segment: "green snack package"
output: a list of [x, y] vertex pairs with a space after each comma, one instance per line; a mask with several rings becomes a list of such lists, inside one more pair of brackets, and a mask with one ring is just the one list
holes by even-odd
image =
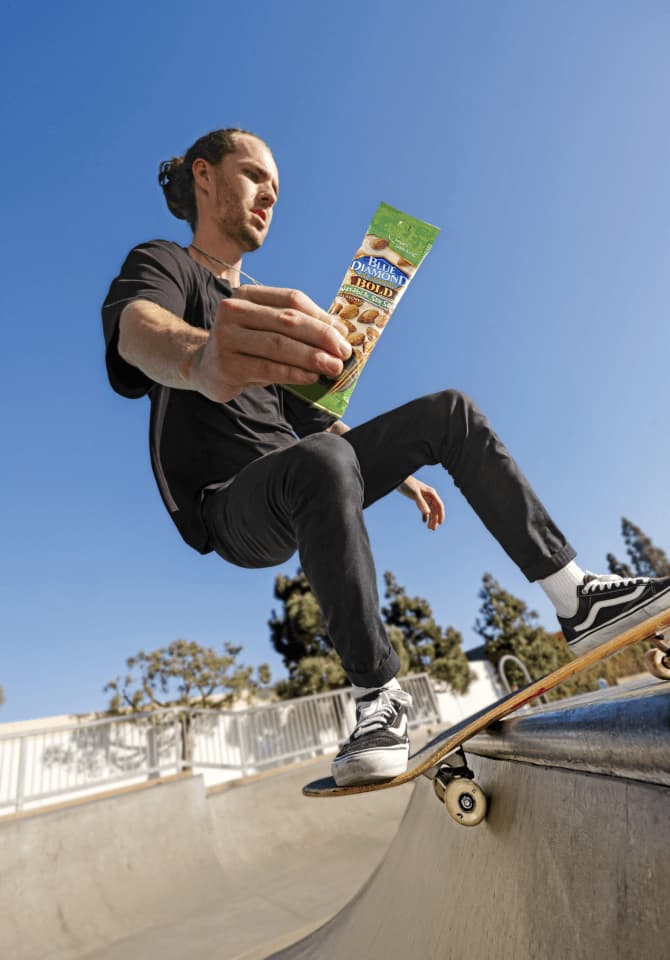
[[304, 386], [284, 385], [285, 389], [338, 417], [343, 415], [361, 373], [398, 302], [421, 263], [431, 248], [439, 232], [439, 228], [409, 216], [382, 202], [373, 217], [362, 243], [353, 258], [338, 292], [328, 312], [339, 317], [348, 329], [347, 338], [354, 351], [337, 380], [322, 376], [317, 383]]

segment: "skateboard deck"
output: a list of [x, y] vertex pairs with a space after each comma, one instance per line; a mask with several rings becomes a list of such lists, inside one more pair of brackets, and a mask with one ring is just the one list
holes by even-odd
[[[664, 638], [664, 634], [670, 635], [670, 609], [659, 614], [564, 664], [552, 672], [501, 698], [492, 704], [444, 731], [410, 757], [407, 771], [391, 779], [363, 784], [338, 787], [331, 777], [320, 779], [304, 785], [302, 793], [308, 797], [337, 797], [389, 789], [409, 782], [422, 775], [435, 779], [441, 764], [450, 755], [460, 750], [462, 772], [458, 777], [472, 777], [461, 749], [465, 742], [491, 725], [503, 719], [521, 707], [581, 672], [625, 648], [644, 640], [652, 641], [654, 645], [645, 655], [645, 661], [650, 673], [661, 679], [670, 679], [670, 644]], [[480, 802], [474, 796], [471, 803]]]

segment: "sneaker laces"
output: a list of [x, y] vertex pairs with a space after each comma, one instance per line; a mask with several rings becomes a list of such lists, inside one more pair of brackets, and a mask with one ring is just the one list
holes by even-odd
[[358, 700], [357, 707], [358, 721], [354, 730], [351, 735], [350, 740], [356, 739], [375, 730], [382, 729], [388, 726], [393, 720], [397, 712], [397, 707], [403, 705], [409, 708], [412, 702], [410, 694], [402, 690], [390, 690], [381, 689], [372, 701]]
[[610, 574], [595, 575], [587, 572], [584, 578], [582, 589], [582, 593], [586, 594], [606, 591], [620, 587], [631, 586], [646, 583], [651, 579], [648, 577], [622, 577], [618, 575]]

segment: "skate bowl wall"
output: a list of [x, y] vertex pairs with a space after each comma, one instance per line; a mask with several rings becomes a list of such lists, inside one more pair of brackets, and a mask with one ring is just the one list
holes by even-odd
[[327, 761], [297, 765], [275, 774], [231, 782], [206, 794], [201, 777], [177, 777], [83, 801], [0, 819], [0, 956], [5, 960], [125, 960], [182, 959], [197, 952], [196, 943], [220, 958], [234, 958], [259, 942], [284, 936], [286, 943], [329, 918], [370, 875], [393, 838], [411, 793], [391, 790], [371, 806], [354, 797], [327, 817], [299, 793], [304, 781], [327, 773]]
[[636, 955], [655, 960], [668, 957], [666, 893], [670, 879], [670, 841], [666, 827], [670, 805], [670, 684], [652, 684], [633, 691], [611, 691], [522, 715], [467, 745], [471, 764], [490, 801], [488, 821], [472, 829], [451, 822], [424, 777], [413, 786], [336, 800], [302, 798], [300, 785], [326, 773], [327, 762], [300, 766], [205, 793], [201, 777], [184, 778], [64, 807], [0, 820], [0, 957], [13, 960], [170, 960], [207, 955], [222, 960], [296, 960], [300, 958], [394, 960], [413, 956], [436, 960], [628, 960]]
[[155, 787], [0, 821], [0, 931], [2, 935], [2, 956], [16, 960], [75, 958], [91, 948], [122, 936], [124, 932], [164, 921], [165, 917], [186, 917], [225, 892], [225, 877], [212, 847], [204, 791], [198, 778], [181, 778]]
[[[670, 884], [670, 837], [667, 825], [670, 808], [670, 688], [665, 684], [644, 690], [638, 698], [590, 698], [563, 711], [546, 710], [503, 725], [504, 735], [479, 738], [474, 747], [490, 755], [470, 757], [478, 781], [491, 799], [487, 822], [473, 829], [456, 825], [442, 810], [427, 779], [420, 778], [399, 831], [380, 867], [356, 897], [328, 924], [290, 948], [270, 954], [274, 960], [349, 960], [353, 955], [371, 960], [399, 960], [403, 958], [498, 960], [626, 960], [639, 955], [647, 960], [668, 960], [670, 927], [666, 893]], [[523, 745], [540, 757], [541, 745], [532, 739], [534, 723], [562, 745], [562, 767], [547, 765], [548, 739], [542, 763], [493, 758], [499, 750], [514, 755], [515, 722], [523, 728]], [[638, 764], [628, 736], [638, 748], [647, 739], [656, 767], [644, 756]], [[608, 731], [609, 751], [598, 749], [597, 727]], [[611, 775], [590, 771], [591, 764], [604, 762]], [[567, 746], [572, 739], [577, 769], [572, 768]], [[646, 717], [646, 730], [635, 722], [640, 716]], [[617, 756], [625, 776], [617, 775]], [[591, 729], [597, 745], [588, 743]]]

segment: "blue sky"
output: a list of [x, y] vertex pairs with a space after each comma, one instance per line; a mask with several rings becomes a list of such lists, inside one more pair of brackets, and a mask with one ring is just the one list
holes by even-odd
[[[0, 48], [2, 90], [3, 278], [0, 295], [3, 328], [0, 616], [0, 682], [6, 691], [0, 721], [103, 708], [103, 684], [122, 670], [126, 656], [184, 637], [211, 646], [241, 642], [247, 663], [271, 662], [275, 679], [284, 673], [267, 639], [275, 570], [242, 571], [191, 551], [179, 540], [153, 486], [146, 447], [148, 403], [115, 396], [105, 381], [99, 305], [130, 246], [158, 236], [188, 242], [187, 229], [168, 214], [156, 182], [157, 167], [212, 127], [237, 125], [256, 131], [272, 146], [280, 169], [281, 195], [268, 243], [244, 263], [264, 283], [300, 287], [326, 307], [380, 199], [442, 227], [441, 235], [398, 310], [355, 392], [346, 420], [353, 425], [414, 396], [452, 385], [470, 393], [484, 409], [590, 570], [603, 568], [608, 550], [623, 554], [619, 528], [622, 514], [640, 524], [661, 548], [670, 550], [667, 441], [670, 274], [670, 135], [668, 126], [670, 10], [665, 2], [487, 2], [277, 3], [84, 3], [6, 5]], [[461, 629], [466, 647], [474, 645], [481, 577], [486, 570], [538, 610], [546, 626], [556, 623], [540, 589], [527, 583], [483, 528], [446, 475], [435, 468], [424, 473], [446, 499], [447, 523], [436, 535], [425, 530], [412, 503], [395, 494], [366, 514], [380, 573], [390, 568], [407, 590], [429, 598], [439, 622]]]

